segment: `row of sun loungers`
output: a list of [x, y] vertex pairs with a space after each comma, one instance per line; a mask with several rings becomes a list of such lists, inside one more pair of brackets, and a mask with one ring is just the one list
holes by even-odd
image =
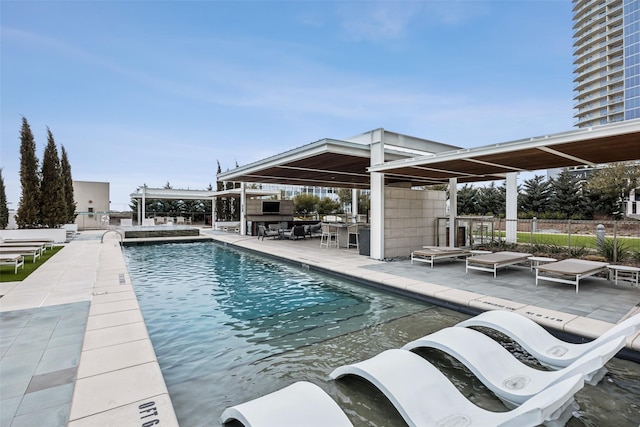
[[29, 255], [34, 263], [48, 249], [54, 247], [54, 241], [51, 239], [22, 239], [14, 238], [8, 239], [4, 238], [0, 238], [0, 265], [10, 265], [14, 266], [14, 274], [17, 274], [18, 268], [24, 268], [24, 257]]
[[[387, 350], [367, 360], [337, 368], [329, 376], [336, 380], [350, 374], [362, 377], [378, 388], [391, 402], [409, 426], [536, 426], [541, 424], [554, 427], [564, 426], [578, 407], [573, 396], [586, 383], [593, 385], [598, 383], [606, 371], [604, 366], [624, 345], [627, 338], [637, 333], [640, 327], [640, 314], [621, 322], [595, 341], [585, 344], [572, 344], [557, 339], [532, 320], [511, 312], [486, 312], [466, 321], [410, 342], [401, 349]], [[219, 419], [223, 423], [238, 419], [245, 427], [288, 426], [353, 426], [339, 406], [321, 388], [306, 382], [299, 382], [265, 396], [226, 409]], [[491, 412], [477, 406], [471, 402], [428, 360], [410, 351], [420, 347], [431, 347], [448, 353], [466, 365], [510, 410], [506, 412]], [[479, 326], [497, 330], [511, 337], [545, 365], [551, 367], [554, 371], [536, 370], [521, 362], [498, 343], [480, 332], [469, 328]]]
[[[466, 249], [445, 247], [426, 247], [421, 250], [413, 251], [411, 255], [411, 264], [415, 261], [428, 263], [433, 268], [436, 260], [447, 259], [451, 260], [464, 257], [466, 266], [465, 272], [472, 270], [491, 272], [496, 278], [498, 270], [512, 265], [530, 262], [533, 269], [535, 260], [548, 260], [544, 258], [536, 258], [527, 253], [504, 251], [493, 253], [476, 255]], [[537, 287], [540, 280], [574, 285], [578, 294], [580, 280], [620, 266], [612, 266], [608, 263], [576, 259], [568, 259], [539, 265], [535, 264], [536, 275], [535, 282]], [[623, 271], [632, 273], [632, 282], [637, 285], [640, 269], [625, 266]]]

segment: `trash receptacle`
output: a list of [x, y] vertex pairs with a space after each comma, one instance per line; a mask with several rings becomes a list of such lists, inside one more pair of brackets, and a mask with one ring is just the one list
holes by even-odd
[[359, 231], [359, 254], [362, 255], [370, 256], [370, 228], [361, 228]]

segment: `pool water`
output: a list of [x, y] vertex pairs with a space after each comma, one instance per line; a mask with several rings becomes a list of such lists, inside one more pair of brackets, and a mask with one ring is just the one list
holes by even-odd
[[[219, 244], [204, 243], [170, 244], [126, 247], [124, 253], [133, 284], [181, 427], [220, 425], [217, 418], [226, 407], [258, 397], [300, 380], [310, 381], [322, 387], [345, 411], [355, 426], [405, 426], [400, 416], [382, 394], [364, 380], [349, 377], [339, 381], [331, 381], [328, 375], [335, 367], [369, 358], [387, 349], [399, 347], [412, 340], [468, 318], [464, 314], [370, 288]], [[614, 359], [608, 366], [611, 372], [599, 386], [586, 388], [576, 396], [583, 412], [579, 419], [572, 419], [570, 426], [640, 425], [637, 402], [640, 396], [640, 367], [633, 363]], [[499, 411], [506, 409], [458, 362], [441, 353], [424, 354], [445, 372], [470, 400], [487, 409]]]

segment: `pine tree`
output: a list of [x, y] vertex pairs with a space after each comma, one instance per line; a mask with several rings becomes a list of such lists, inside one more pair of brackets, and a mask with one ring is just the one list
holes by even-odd
[[551, 180], [551, 193], [549, 201], [549, 211], [558, 214], [558, 218], [575, 219], [581, 219], [585, 217], [587, 212], [586, 203], [583, 196], [581, 184], [578, 179], [570, 173], [568, 169], [564, 169], [559, 175]]
[[6, 190], [2, 173], [2, 168], [0, 168], [0, 229], [4, 229], [8, 226], [9, 214], [6, 195]]
[[66, 151], [63, 145], [61, 145], [61, 162], [60, 160], [62, 178], [66, 209], [66, 219], [65, 223], [74, 223], [76, 216], [76, 203], [74, 199], [73, 181], [72, 179], [71, 168]]
[[20, 151], [21, 159], [20, 169], [21, 195], [16, 217], [16, 222], [19, 228], [32, 228], [40, 226], [40, 180], [38, 174], [39, 163], [36, 154], [36, 144], [27, 119], [23, 117], [20, 137], [21, 141]]
[[48, 141], [43, 158], [41, 175], [42, 179], [40, 187], [41, 191], [41, 212], [42, 224], [50, 228], [58, 227], [62, 224], [66, 223], [68, 217], [65, 202], [64, 185], [57, 148], [51, 131], [47, 128], [48, 137]]
[[523, 212], [539, 215], [548, 210], [549, 201], [551, 189], [551, 184], [549, 181], [545, 181], [545, 177], [541, 175], [535, 175], [535, 177], [524, 181], [523, 190], [519, 197], [519, 209]]

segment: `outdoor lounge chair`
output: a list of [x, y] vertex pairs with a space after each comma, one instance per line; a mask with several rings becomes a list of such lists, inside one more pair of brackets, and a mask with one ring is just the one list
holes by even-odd
[[536, 287], [538, 284], [539, 280], [544, 280], [574, 285], [576, 288], [576, 293], [578, 293], [580, 279], [594, 275], [600, 272], [607, 270], [609, 263], [577, 259], [566, 259], [560, 261], [541, 265], [536, 268]]
[[550, 425], [563, 426], [571, 416], [571, 412], [566, 410], [574, 407], [573, 395], [584, 386], [581, 375], [575, 375], [561, 381], [525, 402], [519, 407], [507, 412], [492, 412], [479, 407], [470, 401], [430, 362], [411, 352], [399, 349], [392, 349], [383, 352], [372, 358], [355, 364], [343, 366], [333, 371], [330, 375], [334, 380], [347, 375], [357, 375], [367, 380], [378, 388], [392, 403], [408, 425], [413, 427], [436, 426], [516, 426], [520, 427], [537, 426], [548, 421]]
[[301, 238], [306, 239], [305, 233], [304, 226], [300, 225], [295, 225], [297, 226], [293, 226], [290, 230], [287, 230], [282, 233], [282, 237], [285, 238], [285, 237], [291, 240], [296, 240], [301, 237]]
[[274, 392], [250, 401], [225, 409], [219, 419], [222, 424], [238, 419], [245, 427], [270, 427], [274, 426], [287, 427], [353, 427], [351, 422], [335, 401], [316, 385], [308, 382], [301, 381]]
[[275, 237], [273, 238], [279, 237], [279, 233], [278, 230], [267, 229], [264, 225], [259, 225], [258, 228], [258, 238], [262, 237], [262, 241], [266, 237]]
[[10, 254], [4, 253], [6, 254], [0, 254], [0, 265], [14, 265], [14, 274], [17, 274], [18, 268], [21, 267], [24, 269], [24, 256], [19, 254]]
[[313, 237], [320, 236], [322, 233], [322, 227], [321, 223], [319, 223], [315, 224], [305, 225], [305, 232], [308, 236]]
[[0, 240], [0, 243], [15, 243], [22, 244], [27, 246], [31, 243], [35, 243], [37, 247], [37, 245], [44, 245], [44, 253], [48, 249], [53, 249], [55, 245], [55, 239], [43, 238], [6, 238]]
[[631, 317], [613, 327], [596, 339], [587, 343], [577, 344], [567, 342], [556, 338], [539, 324], [527, 317], [513, 312], [501, 310], [492, 310], [480, 314], [456, 325], [460, 327], [483, 327], [493, 329], [507, 336], [519, 344], [543, 365], [551, 369], [558, 370], [566, 367], [596, 347], [622, 336], [626, 338], [635, 334], [640, 330], [640, 314]]
[[430, 264], [432, 269], [434, 266], [434, 262], [439, 259], [447, 259], [451, 260], [462, 257], [466, 257], [472, 255], [469, 251], [464, 249], [451, 247], [428, 247], [421, 250], [412, 251], [411, 256], [411, 263], [415, 262], [424, 262]]
[[25, 256], [31, 256], [34, 264], [39, 256], [40, 257], [42, 250], [42, 246], [24, 246], [22, 247], [0, 247], [0, 254], [8, 254], [15, 255], [17, 254]]
[[563, 369], [555, 371], [541, 371], [528, 366], [521, 362], [500, 344], [489, 337], [477, 331], [461, 327], [449, 327], [406, 344], [403, 348], [409, 350], [422, 347], [435, 348], [452, 356], [461, 362], [475, 374], [482, 383], [510, 408], [518, 406], [557, 382], [577, 374], [582, 374], [586, 383], [596, 385], [606, 373], [604, 366], [625, 344], [626, 339], [621, 337], [599, 345]]
[[503, 251], [499, 252], [472, 256], [466, 259], [466, 274], [470, 269], [484, 271], [493, 272], [495, 278], [497, 274], [498, 267], [499, 268], [528, 261], [528, 258], [532, 256], [531, 254], [516, 252]]

